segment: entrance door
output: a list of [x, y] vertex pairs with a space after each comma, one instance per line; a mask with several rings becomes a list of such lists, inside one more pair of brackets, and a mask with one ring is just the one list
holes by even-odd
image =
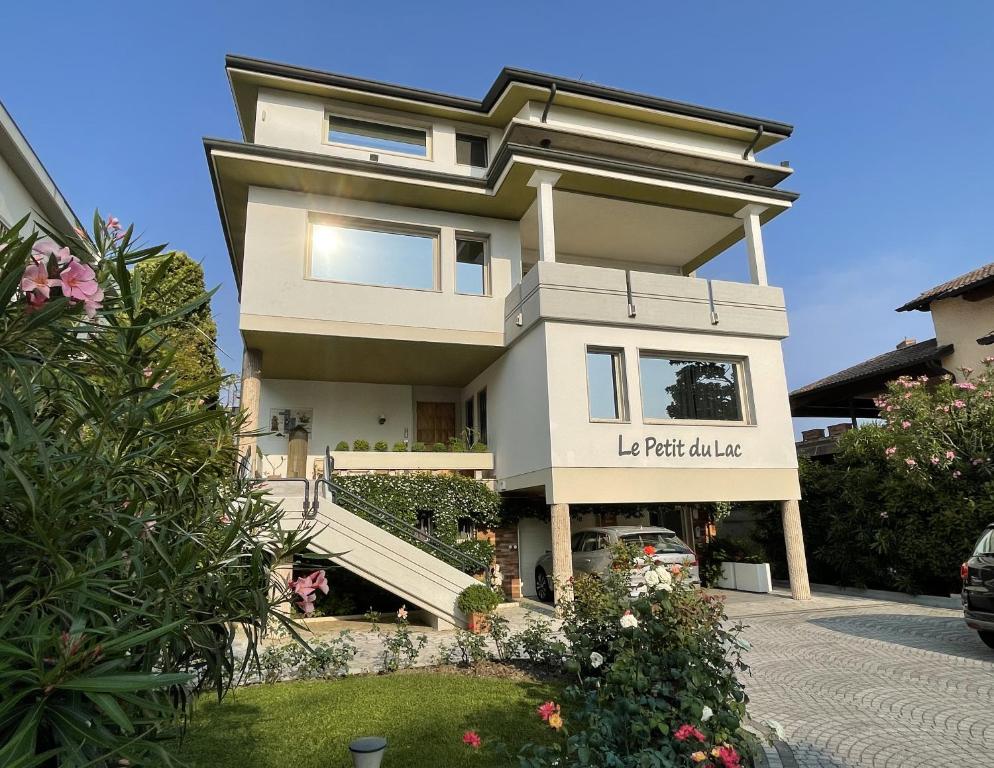
[[306, 478], [306, 468], [308, 441], [308, 432], [303, 426], [297, 426], [291, 432], [289, 437], [287, 478]]
[[456, 404], [451, 402], [420, 402], [416, 402], [416, 440], [429, 446], [437, 442], [445, 443], [456, 434]]

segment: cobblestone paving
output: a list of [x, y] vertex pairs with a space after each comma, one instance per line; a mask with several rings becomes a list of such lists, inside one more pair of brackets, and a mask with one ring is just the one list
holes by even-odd
[[[745, 680], [751, 700], [749, 713], [756, 720], [774, 719], [785, 727], [790, 754], [766, 750], [769, 765], [805, 768], [936, 768], [949, 765], [994, 766], [994, 655], [963, 622], [959, 611], [876, 601], [820, 597], [806, 605], [780, 600], [783, 611], [763, 614], [759, 603], [728, 608], [748, 626], [744, 634], [753, 647], [746, 659], [753, 673]], [[776, 606], [775, 597], [765, 597], [767, 607]]]

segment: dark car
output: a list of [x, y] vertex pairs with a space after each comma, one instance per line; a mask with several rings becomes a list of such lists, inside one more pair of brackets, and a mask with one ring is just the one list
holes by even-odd
[[965, 621], [970, 628], [977, 630], [982, 641], [990, 647], [994, 649], [994, 522], [982, 533], [969, 560], [961, 566], [961, 575], [963, 582], [962, 598]]

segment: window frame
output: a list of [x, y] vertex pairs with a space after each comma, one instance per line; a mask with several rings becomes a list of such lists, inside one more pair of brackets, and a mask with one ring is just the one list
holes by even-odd
[[[626, 359], [624, 348], [598, 345], [585, 345], [584, 352], [585, 385], [587, 392], [588, 419], [590, 423], [630, 424], [630, 415], [627, 384]], [[615, 394], [615, 402], [618, 418], [608, 418], [596, 417], [591, 414], [591, 400], [589, 358], [591, 353], [598, 354], [609, 354], [615, 356], [617, 363], [613, 370]]]
[[[456, 165], [462, 167], [486, 169], [490, 166], [490, 154], [489, 150], [490, 136], [464, 131], [456, 130], [455, 134], [456, 150]], [[475, 165], [471, 163], [460, 163], [458, 160], [458, 143], [460, 138], [471, 139], [476, 139], [483, 142], [484, 156], [484, 165]]]
[[[746, 384], [748, 377], [748, 358], [731, 355], [726, 356], [707, 353], [668, 352], [663, 350], [651, 349], [639, 347], [637, 351], [637, 359], [642, 420], [644, 424], [659, 425], [673, 424], [699, 426], [750, 426], [754, 424]], [[647, 416], [645, 390], [646, 378], [643, 374], [641, 363], [643, 357], [651, 357], [669, 361], [680, 360], [688, 362], [704, 361], [731, 364], [736, 368], [736, 394], [738, 398], [741, 419], [736, 420], [708, 419], [675, 419]]]
[[[326, 109], [323, 122], [323, 145], [344, 148], [373, 155], [386, 155], [394, 157], [411, 158], [423, 161], [433, 161], [433, 133], [431, 124], [414, 121], [406, 121], [400, 118], [383, 118], [378, 115], [351, 114], [343, 110], [331, 109]], [[331, 139], [331, 131], [332, 119], [336, 117], [342, 119], [409, 130], [419, 131], [425, 133], [425, 154], [388, 149], [380, 149]]]
[[[333, 284], [371, 287], [396, 290], [418, 291], [429, 293], [441, 293], [441, 228], [428, 226], [415, 225], [398, 222], [368, 219], [356, 217], [321, 214], [315, 215], [308, 216], [306, 236], [307, 240], [306, 260], [304, 267], [304, 279]], [[433, 277], [433, 288], [425, 288], [352, 281], [316, 276], [313, 272], [313, 260], [314, 228], [319, 226], [361, 230], [379, 233], [426, 237], [431, 238], [433, 243], [432, 265]]]
[[[454, 291], [456, 295], [488, 298], [492, 298], [491, 260], [490, 236], [486, 234], [457, 230], [454, 237]], [[482, 243], [484, 250], [483, 278], [484, 288], [483, 293], [469, 293], [458, 290], [458, 248], [459, 240]]]

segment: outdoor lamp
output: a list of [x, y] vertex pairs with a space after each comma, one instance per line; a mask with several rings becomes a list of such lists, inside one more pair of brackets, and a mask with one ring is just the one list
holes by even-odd
[[387, 745], [386, 738], [373, 736], [359, 738], [350, 743], [349, 748], [355, 768], [379, 768]]

